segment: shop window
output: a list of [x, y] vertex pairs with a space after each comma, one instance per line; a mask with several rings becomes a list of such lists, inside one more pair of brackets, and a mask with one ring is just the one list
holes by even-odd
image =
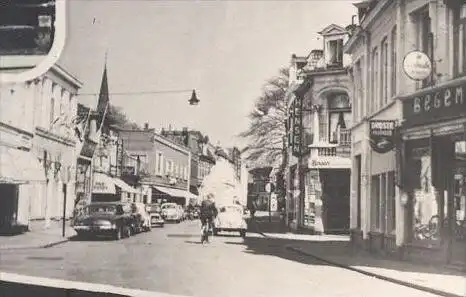
[[454, 64], [454, 73], [456, 76], [461, 75], [466, 75], [466, 4], [462, 4], [459, 9], [453, 9], [454, 21], [454, 55], [457, 55], [454, 59], [455, 63]]
[[439, 219], [439, 207], [438, 194], [432, 185], [431, 162], [431, 157], [429, 148], [424, 148], [412, 149], [412, 160], [408, 166], [411, 168], [410, 173], [411, 187], [413, 188], [412, 197], [412, 206], [411, 208], [413, 220], [413, 240], [428, 240], [437, 239], [438, 237]]
[[395, 229], [395, 175], [393, 171], [372, 176], [372, 181], [371, 185], [372, 193], [372, 230], [385, 233], [393, 233]]

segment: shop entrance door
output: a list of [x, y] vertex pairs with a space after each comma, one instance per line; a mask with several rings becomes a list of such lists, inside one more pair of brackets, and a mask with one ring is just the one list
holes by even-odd
[[350, 170], [343, 170], [333, 169], [331, 170], [322, 170], [321, 180], [323, 183], [323, 198], [324, 224], [325, 233], [345, 233], [349, 232], [350, 226], [349, 222], [350, 206], [350, 201], [349, 197], [350, 193]]
[[450, 228], [452, 234], [451, 247], [450, 264], [466, 267], [466, 219], [465, 215], [466, 211], [466, 168], [459, 168], [454, 170], [453, 175], [453, 196], [452, 194], [453, 201], [449, 204], [451, 205], [449, 215], [453, 217], [451, 229]]
[[7, 232], [11, 231], [12, 224], [15, 221], [18, 207], [17, 200], [17, 185], [11, 184], [0, 184], [0, 232]]

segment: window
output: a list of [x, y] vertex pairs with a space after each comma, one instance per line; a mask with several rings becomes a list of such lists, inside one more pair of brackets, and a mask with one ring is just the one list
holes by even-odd
[[329, 103], [328, 120], [329, 136], [329, 140], [332, 144], [338, 142], [339, 137], [339, 133], [343, 130], [349, 129], [351, 125], [351, 120], [352, 116], [350, 103], [349, 98], [346, 94], [335, 94], [328, 97]]
[[379, 101], [379, 86], [378, 82], [379, 57], [378, 50], [379, 49], [375, 48], [372, 53], [371, 82], [371, 88], [370, 109], [371, 113], [373, 113], [378, 110], [376, 109], [378, 108], [377, 104]]
[[381, 90], [380, 107], [385, 106], [388, 102], [388, 48], [388, 42], [386, 37], [382, 42], [381, 49], [381, 81]]
[[388, 233], [394, 233], [394, 232], [396, 228], [396, 205], [395, 182], [395, 173], [396, 172], [392, 171], [387, 173], [387, 200], [386, 204], [387, 208], [387, 229]]
[[163, 154], [160, 152], [158, 152], [156, 156], [156, 174], [161, 175], [163, 174]]
[[391, 91], [390, 96], [392, 97], [396, 96], [397, 92], [397, 52], [396, 54], [397, 48], [397, 28], [396, 26], [392, 29], [391, 38], [391, 50], [390, 48], [391, 54], [391, 73], [390, 71], [391, 79]]
[[381, 224], [381, 220], [380, 213], [381, 215], [380, 207], [381, 209], [380, 184], [380, 175], [373, 175], [371, 181], [371, 189], [372, 213], [372, 217], [371, 221], [372, 231], [380, 231]]
[[337, 40], [333, 40], [328, 42], [328, 47], [329, 47], [328, 51], [329, 55], [329, 64], [333, 65], [338, 64], [336, 65], [341, 65], [343, 61], [343, 42], [342, 38]]
[[[417, 45], [419, 50], [427, 54], [433, 62], [433, 36], [431, 26], [431, 19], [430, 19], [428, 6], [427, 6], [416, 14], [415, 16], [417, 23], [417, 37], [418, 35]], [[431, 83], [431, 78], [429, 77], [422, 81], [421, 87], [423, 88], [427, 86]]]
[[172, 175], [173, 171], [173, 161], [171, 160], [167, 160], [166, 165], [166, 174]]
[[52, 124], [54, 122], [55, 118], [55, 109], [54, 111], [55, 104], [55, 100], [53, 96], [50, 101], [50, 106], [49, 123]]
[[453, 9], [454, 21], [454, 51], [454, 55], [458, 55], [454, 59], [455, 63], [454, 64], [454, 73], [456, 76], [461, 75], [466, 75], [466, 4], [462, 4], [459, 9]]

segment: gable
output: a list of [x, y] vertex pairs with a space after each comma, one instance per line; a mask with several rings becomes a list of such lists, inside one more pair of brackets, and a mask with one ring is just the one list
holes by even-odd
[[322, 36], [331, 35], [346, 34], [347, 32], [344, 28], [340, 26], [335, 24], [331, 24], [323, 29], [319, 34], [324, 35]]

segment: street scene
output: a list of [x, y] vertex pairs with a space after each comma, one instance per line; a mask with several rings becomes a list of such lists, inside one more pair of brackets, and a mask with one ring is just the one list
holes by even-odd
[[0, 263], [0, 297], [147, 296], [394, 296], [466, 297], [466, 99], [466, 3], [456, 0], [287, 1], [112, 1], [20, 0], [0, 5]]

